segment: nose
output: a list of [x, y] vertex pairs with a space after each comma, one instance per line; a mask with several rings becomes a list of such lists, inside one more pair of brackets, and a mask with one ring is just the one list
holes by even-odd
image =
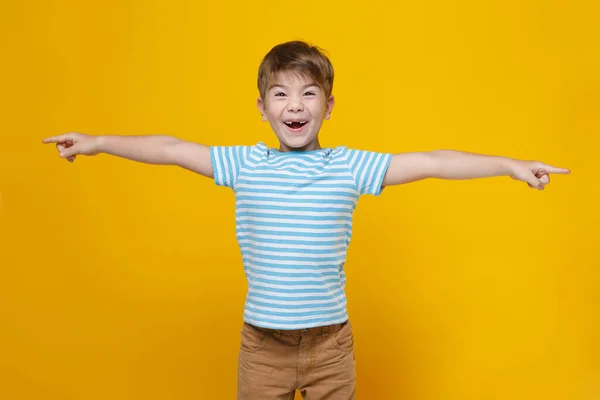
[[303, 102], [299, 99], [294, 97], [290, 97], [290, 100], [287, 108], [289, 112], [299, 112], [303, 111], [304, 107]]

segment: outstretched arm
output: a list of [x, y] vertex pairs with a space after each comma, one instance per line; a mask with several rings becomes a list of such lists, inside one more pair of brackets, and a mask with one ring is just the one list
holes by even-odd
[[142, 163], [164, 165], [176, 165], [213, 179], [213, 172], [209, 146], [178, 139], [172, 136], [160, 135], [126, 136], [95, 136], [78, 133], [68, 133], [66, 134], [44, 139], [43, 143], [55, 143], [61, 157], [73, 163], [78, 155], [86, 155], [90, 156], [104, 153]]
[[412, 182], [424, 179], [431, 178], [454, 180], [462, 180], [501, 176], [509, 176], [514, 179], [525, 182], [532, 188], [542, 190], [549, 181], [549, 174], [566, 174], [571, 172], [567, 169], [554, 167], [537, 161], [528, 161], [498, 156], [494, 156], [449, 150], [439, 150], [427, 152], [412, 152], [393, 155], [382, 185], [389, 186]]

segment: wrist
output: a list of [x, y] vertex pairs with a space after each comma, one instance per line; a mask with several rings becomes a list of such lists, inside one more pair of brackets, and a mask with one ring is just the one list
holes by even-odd
[[96, 153], [107, 153], [108, 137], [104, 135], [99, 135], [101, 136], [95, 136], [94, 139], [94, 147], [96, 151]]
[[501, 157], [500, 164], [500, 171], [501, 171], [500, 175], [507, 176], [513, 176], [515, 170], [517, 166], [518, 160], [510, 158], [505, 157]]

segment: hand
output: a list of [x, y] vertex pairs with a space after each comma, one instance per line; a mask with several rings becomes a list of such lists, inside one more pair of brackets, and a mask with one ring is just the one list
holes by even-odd
[[522, 181], [527, 183], [530, 188], [541, 190], [550, 182], [549, 174], [566, 174], [570, 173], [570, 170], [551, 166], [537, 161], [530, 161], [512, 160], [509, 174], [513, 179]]
[[86, 155], [91, 156], [96, 155], [100, 152], [99, 147], [99, 138], [94, 136], [87, 135], [79, 133], [69, 133], [44, 139], [43, 138], [43, 143], [47, 144], [50, 143], [56, 143], [56, 147], [61, 157], [66, 159], [70, 162], [74, 162], [77, 155]]

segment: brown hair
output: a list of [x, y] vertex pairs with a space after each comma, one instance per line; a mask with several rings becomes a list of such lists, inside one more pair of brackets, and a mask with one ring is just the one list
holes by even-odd
[[333, 67], [329, 59], [320, 48], [302, 41], [290, 41], [275, 46], [265, 55], [260, 65], [258, 75], [258, 88], [261, 98], [265, 98], [268, 87], [277, 73], [282, 71], [296, 73], [312, 79], [318, 84], [325, 93], [327, 98], [331, 95], [333, 87], [334, 73]]

